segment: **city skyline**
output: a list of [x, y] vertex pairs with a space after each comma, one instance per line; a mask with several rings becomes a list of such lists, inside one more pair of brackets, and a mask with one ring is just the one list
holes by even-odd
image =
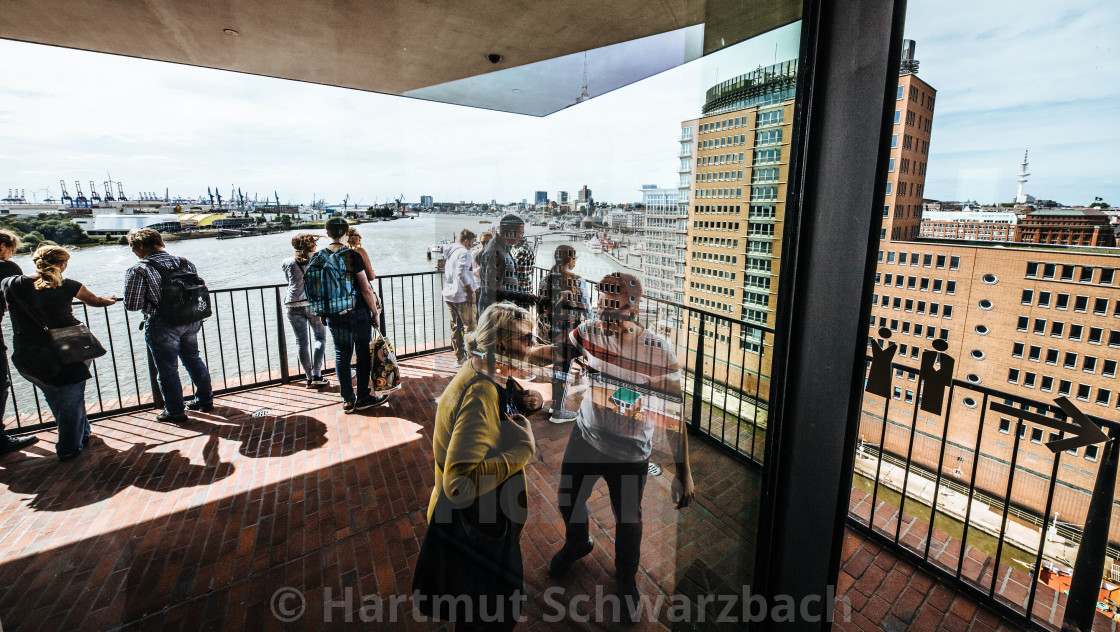
[[[278, 190], [282, 202], [309, 202], [313, 197], [339, 204], [348, 193], [352, 202], [367, 205], [404, 196], [413, 203], [426, 194], [441, 202], [531, 199], [535, 190], [574, 190], [586, 183], [601, 201], [637, 202], [642, 184], [674, 185], [679, 121], [697, 117], [705, 89], [719, 81], [796, 55], [800, 27], [797, 23], [541, 119], [275, 79], [0, 40], [0, 54], [9, 70], [0, 82], [0, 172], [6, 174], [0, 190], [25, 189], [28, 199], [59, 195], [58, 182], [122, 180], [129, 195], [143, 190], [195, 198], [214, 186], [226, 195], [232, 186], [265, 199]], [[962, 6], [960, 12], [927, 2], [910, 3], [905, 37], [917, 40], [918, 75], [940, 89], [925, 197], [945, 200], [1012, 201], [1023, 150], [1030, 148], [1032, 174], [1026, 193], [1068, 204], [1089, 204], [1097, 197], [1120, 204], [1120, 177], [1107, 158], [1120, 135], [1111, 119], [1120, 73], [1105, 61], [1116, 48], [1104, 35], [1120, 23], [1117, 8], [1084, 2], [1058, 7], [1039, 4], [1025, 13], [1020, 5]], [[1048, 23], [1046, 33], [1029, 25]]]

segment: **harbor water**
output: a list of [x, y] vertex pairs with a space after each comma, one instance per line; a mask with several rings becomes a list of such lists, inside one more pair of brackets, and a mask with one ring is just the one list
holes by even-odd
[[[215, 315], [206, 321], [199, 341], [216, 388], [233, 387], [280, 376], [278, 330], [283, 323], [288, 344], [287, 363], [291, 374], [300, 372], [283, 312], [277, 310], [277, 290], [259, 287], [286, 283], [280, 261], [292, 255], [291, 238], [299, 232], [322, 232], [293, 230], [274, 234], [223, 240], [209, 238], [169, 242], [167, 251], [192, 261], [212, 292]], [[435, 271], [436, 259], [428, 260], [428, 248], [440, 240], [452, 239], [464, 227], [478, 234], [496, 228], [496, 218], [428, 214], [412, 219], [364, 223], [358, 226], [378, 277], [387, 318], [385, 335], [400, 353], [447, 339], [449, 327], [438, 275], [386, 278], [395, 275]], [[75, 306], [76, 317], [87, 324], [110, 352], [93, 363], [94, 378], [87, 382], [87, 404], [91, 413], [138, 404], [152, 395], [139, 313], [126, 313], [120, 303], [104, 309]], [[90, 247], [73, 251], [65, 277], [78, 280], [96, 294], [123, 296], [125, 271], [139, 260], [126, 245]], [[575, 272], [594, 282], [622, 267], [605, 255], [590, 253], [580, 240], [549, 233], [544, 227], [525, 226], [527, 237], [541, 236], [537, 250], [537, 266], [551, 267], [553, 250], [561, 243], [571, 243], [580, 251]], [[39, 417], [50, 420], [44, 399], [13, 369], [13, 391], [4, 415], [8, 428], [39, 423]], [[12, 258], [28, 274], [35, 270], [29, 254]], [[333, 348], [328, 340], [327, 367], [333, 367]], [[189, 377], [181, 370], [184, 387], [191, 391]], [[10, 326], [4, 326], [4, 336], [10, 346]], [[249, 287], [257, 289], [242, 291], [224, 291]], [[321, 247], [330, 241], [325, 237], [319, 241]], [[495, 223], [479, 223], [486, 218]]]

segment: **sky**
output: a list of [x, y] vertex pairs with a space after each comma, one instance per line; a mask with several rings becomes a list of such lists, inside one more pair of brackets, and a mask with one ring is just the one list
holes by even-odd
[[[795, 24], [542, 118], [496, 112], [324, 86], [0, 40], [0, 196], [12, 188], [24, 189], [28, 199], [58, 196], [60, 178], [74, 195], [73, 182], [121, 180], [128, 196], [144, 191], [194, 198], [214, 186], [225, 196], [235, 186], [249, 196], [272, 197], [274, 190], [283, 202], [308, 203], [314, 198], [372, 204], [401, 196], [416, 203], [423, 194], [444, 202], [532, 199], [535, 190], [575, 192], [587, 184], [599, 201], [637, 202], [642, 184], [676, 187], [681, 120], [698, 117], [705, 89], [719, 81], [796, 55], [799, 26]], [[1029, 194], [1070, 204], [1088, 204], [1097, 196], [1120, 206], [1120, 172], [1114, 155], [1120, 140], [1120, 60], [1114, 34], [1120, 31], [1120, 4], [1113, 2], [975, 2], [918, 0], [909, 2], [905, 37], [916, 39], [921, 78], [938, 90], [925, 194], [932, 199], [1010, 201], [1025, 148], [1030, 148]]]

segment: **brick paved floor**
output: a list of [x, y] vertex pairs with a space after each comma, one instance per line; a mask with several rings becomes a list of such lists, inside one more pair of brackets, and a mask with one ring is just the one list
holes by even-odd
[[[454, 372], [451, 355], [437, 355], [403, 362], [406, 385], [385, 407], [343, 416], [337, 390], [320, 393], [293, 384], [219, 397], [214, 414], [191, 414], [196, 422], [182, 428], [155, 423], [153, 413], [119, 416], [95, 423], [93, 445], [75, 461], [59, 464], [53, 454], [54, 432], [41, 432], [38, 446], [0, 458], [0, 619], [5, 630], [144, 630], [336, 629], [369, 615], [390, 617], [392, 596], [409, 593], [414, 562], [426, 527], [424, 516], [432, 482], [430, 434], [436, 399]], [[750, 581], [759, 482], [757, 472], [696, 440], [691, 453], [699, 497], [693, 507], [678, 512], [669, 501], [670, 472], [650, 479], [644, 499], [645, 526], [639, 588], [649, 599], [727, 592]], [[562, 584], [545, 577], [546, 564], [562, 539], [562, 524], [554, 503], [559, 467], [571, 425], [552, 425], [540, 414], [533, 420], [540, 452], [527, 471], [531, 517], [522, 542], [529, 599], [525, 630], [611, 628], [584, 621], [599, 591], [613, 592], [613, 522], [602, 483], [591, 498], [595, 551], [576, 566]], [[270, 612], [275, 594], [284, 587], [295, 587], [306, 599], [305, 615], [285, 625]], [[412, 622], [409, 604], [396, 607], [398, 621], [371, 627], [385, 629], [441, 629], [440, 624]], [[669, 624], [669, 601], [660, 611], [660, 621], [647, 621], [633, 629], [659, 629]], [[670, 459], [661, 440], [653, 457], [663, 465]], [[547, 621], [559, 612], [569, 614], [558, 624]], [[324, 598], [339, 603], [324, 610]]]

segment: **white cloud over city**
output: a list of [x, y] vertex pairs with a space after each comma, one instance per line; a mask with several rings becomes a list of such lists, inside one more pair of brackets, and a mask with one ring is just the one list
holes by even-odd
[[[409, 201], [430, 194], [438, 201], [518, 201], [538, 190], [574, 192], [586, 183], [601, 201], [636, 201], [641, 184], [677, 185], [679, 122], [698, 116], [705, 89], [716, 82], [796, 54], [796, 25], [540, 119], [281, 80], [0, 40], [0, 192], [25, 188], [28, 198], [59, 194], [57, 182], [122, 180], [127, 194], [145, 191], [195, 197], [216, 185], [225, 196], [233, 185], [248, 193], [307, 203], [315, 196], [339, 203], [346, 194], [366, 205], [403, 195]], [[1120, 73], [1114, 33], [1120, 31], [1120, 10], [1115, 3], [973, 3], [910, 1], [906, 36], [916, 39], [922, 78], [938, 90], [926, 192], [929, 198], [1007, 201], [1015, 192], [1015, 175], [1025, 147], [1030, 146], [1032, 176], [1026, 192], [1072, 204], [1090, 203], [1095, 195], [1120, 205], [1120, 173], [1113, 158], [1120, 136], [1115, 120]]]

